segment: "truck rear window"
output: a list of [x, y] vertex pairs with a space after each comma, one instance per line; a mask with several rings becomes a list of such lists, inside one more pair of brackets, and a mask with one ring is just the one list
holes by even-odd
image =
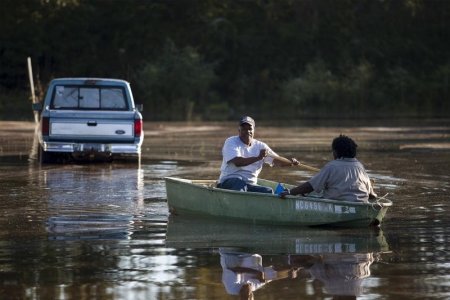
[[124, 89], [117, 87], [106, 87], [76, 86], [56, 86], [53, 95], [51, 103], [51, 109], [75, 109], [98, 110], [128, 110], [128, 106], [124, 91]]

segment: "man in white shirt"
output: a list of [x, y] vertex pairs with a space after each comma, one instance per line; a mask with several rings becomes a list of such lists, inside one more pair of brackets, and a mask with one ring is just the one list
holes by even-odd
[[295, 158], [287, 159], [283, 157], [279, 157], [267, 144], [258, 140], [254, 139], [255, 121], [250, 116], [246, 116], [240, 119], [238, 131], [240, 135], [229, 137], [225, 142], [222, 150], [223, 158], [218, 186], [219, 188], [243, 191], [267, 193], [273, 193], [272, 188], [257, 185], [257, 180], [258, 176], [261, 171], [264, 164], [286, 166], [298, 165], [299, 163]]
[[344, 135], [340, 135], [333, 140], [332, 144], [332, 148], [334, 160], [328, 163], [314, 176], [308, 181], [290, 190], [281, 193], [279, 197], [283, 198], [287, 195], [303, 195], [314, 191], [322, 194], [323, 198], [359, 202], [368, 202], [368, 200], [376, 197], [369, 177], [364, 167], [356, 158], [356, 154], [357, 144], [350, 138]]
[[222, 277], [222, 281], [228, 294], [233, 295], [239, 295], [241, 299], [254, 299], [253, 294], [255, 291], [271, 281], [287, 278], [295, 278], [297, 269], [290, 266], [263, 266], [261, 255], [253, 253], [247, 253], [231, 248], [219, 247], [220, 261], [223, 270]]

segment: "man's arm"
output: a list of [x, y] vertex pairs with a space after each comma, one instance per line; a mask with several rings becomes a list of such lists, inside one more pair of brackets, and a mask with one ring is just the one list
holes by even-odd
[[267, 155], [267, 151], [266, 149], [262, 149], [257, 157], [235, 157], [232, 159], [228, 161], [228, 163], [232, 163], [238, 167], [241, 167], [249, 165], [258, 161], [265, 158]]
[[288, 195], [296, 195], [300, 194], [302, 195], [307, 194], [313, 191], [314, 190], [310, 183], [308, 182], [306, 182], [290, 190], [282, 192], [280, 195], [281, 198], [285, 198]]
[[301, 163], [295, 158], [293, 158], [289, 159], [284, 157], [278, 156], [280, 157], [274, 157], [274, 162], [273, 162], [275, 166], [285, 167], [290, 166], [298, 165]]
[[375, 183], [373, 179], [369, 179], [368, 186], [369, 184], [369, 199], [372, 200], [377, 198], [377, 194], [374, 191], [374, 185]]
[[253, 274], [257, 275], [257, 279], [261, 282], [264, 282], [265, 280], [265, 275], [263, 271], [259, 270], [251, 269], [253, 268], [243, 267], [238, 266], [236, 267], [232, 267], [227, 269], [239, 274], [246, 273]]

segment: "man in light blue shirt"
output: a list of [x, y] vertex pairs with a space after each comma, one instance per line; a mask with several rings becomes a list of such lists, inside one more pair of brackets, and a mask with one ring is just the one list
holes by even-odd
[[221, 168], [221, 172], [218, 185], [219, 188], [243, 191], [267, 193], [273, 193], [272, 188], [257, 185], [257, 179], [265, 163], [271, 166], [275, 165], [286, 166], [298, 165], [299, 163], [295, 158], [289, 159], [283, 157], [279, 157], [267, 144], [258, 140], [254, 139], [255, 121], [250, 116], [245, 116], [239, 120], [238, 136], [229, 137], [225, 142], [222, 150], [223, 160]]

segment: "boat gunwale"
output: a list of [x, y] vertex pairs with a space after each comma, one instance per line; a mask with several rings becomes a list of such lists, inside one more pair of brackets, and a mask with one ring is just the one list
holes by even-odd
[[[281, 199], [278, 195], [274, 194], [261, 193], [255, 192], [247, 192], [224, 189], [213, 186], [205, 186], [200, 183], [207, 183], [211, 184], [216, 182], [216, 180], [194, 180], [176, 177], [165, 177], [164, 179], [174, 182], [188, 184], [192, 185], [198, 188], [209, 190], [215, 190], [224, 193], [249, 194], [253, 196], [273, 198], [277, 198], [282, 201], [288, 199], [297, 200], [318, 201], [326, 203], [342, 205], [357, 206], [370, 206], [375, 209], [375, 206], [379, 206], [379, 210], [385, 207], [391, 207], [393, 204], [391, 200], [384, 198], [379, 198], [380, 202], [376, 201], [372, 202], [360, 202], [341, 200], [330, 199], [312, 195], [308, 196], [302, 196], [302, 197], [291, 195], [287, 195], [285, 199]], [[264, 181], [269, 182], [274, 182], [269, 180], [264, 179]]]

